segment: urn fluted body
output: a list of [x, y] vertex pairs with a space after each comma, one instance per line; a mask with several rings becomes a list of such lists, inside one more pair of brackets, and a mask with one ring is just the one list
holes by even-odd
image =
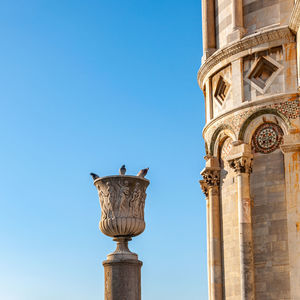
[[120, 237], [124, 236], [131, 237], [141, 234], [145, 230], [144, 210], [146, 195], [146, 190], [149, 184], [148, 180], [141, 177], [122, 175], [116, 176], [108, 176], [96, 179], [94, 183], [98, 191], [101, 209], [101, 219], [99, 225], [100, 230], [106, 235], [112, 237]]

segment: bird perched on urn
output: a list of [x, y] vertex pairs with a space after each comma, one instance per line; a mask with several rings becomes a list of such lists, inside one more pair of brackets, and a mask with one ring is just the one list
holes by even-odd
[[143, 169], [138, 172], [137, 176], [145, 178], [144, 177], [146, 176], [149, 169], [150, 168], [145, 168], [147, 169]]
[[100, 177], [98, 175], [94, 173], [90, 173], [91, 177], [92, 175], [93, 180], [95, 180]]
[[121, 175], [125, 175], [126, 171], [126, 169], [125, 165], [121, 165], [123, 166], [119, 169], [119, 174]]

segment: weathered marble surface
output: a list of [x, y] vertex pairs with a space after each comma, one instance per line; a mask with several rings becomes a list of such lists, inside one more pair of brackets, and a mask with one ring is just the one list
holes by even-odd
[[101, 209], [101, 219], [99, 225], [100, 230], [106, 235], [114, 238], [117, 243], [116, 250], [107, 256], [107, 259], [103, 263], [105, 274], [105, 300], [141, 300], [141, 270], [142, 262], [138, 260], [138, 255], [130, 251], [128, 247], [128, 242], [133, 237], [142, 233], [145, 228], [144, 211], [146, 196], [146, 190], [150, 182], [146, 179], [138, 176], [119, 175], [117, 176], [109, 176], [96, 179], [94, 183], [97, 189], [99, 197]]
[[112, 237], [119, 236], [135, 236], [140, 234], [145, 230], [144, 214], [144, 210], [146, 195], [146, 189], [149, 184], [149, 180], [136, 176], [108, 176], [97, 179], [94, 183], [97, 188], [99, 196], [101, 208], [101, 219], [99, 225], [101, 231], [105, 234]]
[[[300, 300], [300, 162], [300, 37], [300, 0], [243, 0], [204, 0], [206, 7], [214, 7], [214, 15], [207, 9], [203, 23], [215, 29], [215, 39], [204, 35], [204, 40], [213, 42], [211, 49], [204, 49], [201, 68], [198, 73], [198, 84], [204, 90], [206, 124], [203, 131], [206, 150], [206, 168], [200, 183], [207, 200], [207, 218], [209, 295], [210, 299], [240, 300], [291, 299]], [[215, 168], [219, 162], [220, 171]], [[202, 34], [208, 35], [207, 28]]]

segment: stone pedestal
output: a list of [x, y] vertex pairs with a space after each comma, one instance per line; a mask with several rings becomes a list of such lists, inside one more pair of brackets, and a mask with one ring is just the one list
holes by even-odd
[[121, 260], [111, 261], [107, 260], [103, 262], [105, 277], [105, 300], [141, 300], [141, 270], [142, 262], [138, 260]]
[[138, 260], [137, 254], [129, 252], [128, 246], [128, 242], [130, 238], [121, 237], [113, 239], [118, 242], [116, 251], [113, 253], [108, 255], [107, 259], [103, 263], [105, 275], [105, 300], [141, 300], [141, 270], [142, 262]]

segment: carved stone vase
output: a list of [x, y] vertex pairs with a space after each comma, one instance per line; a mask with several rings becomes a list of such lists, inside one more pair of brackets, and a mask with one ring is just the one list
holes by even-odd
[[144, 210], [146, 195], [146, 190], [149, 184], [148, 180], [141, 177], [120, 175], [118, 176], [109, 176], [96, 179], [94, 183], [98, 191], [101, 208], [101, 219], [99, 225], [100, 230], [106, 235], [112, 237], [132, 237], [140, 234], [145, 230], [144, 214]]
[[146, 190], [150, 182], [142, 177], [122, 175], [110, 176], [95, 179], [94, 184], [98, 191], [101, 209], [101, 219], [99, 223], [100, 230], [106, 235], [114, 238], [113, 240], [117, 242], [117, 247], [115, 251], [107, 256], [107, 260], [103, 262], [105, 273], [105, 300], [141, 300], [141, 270], [142, 262], [138, 260], [137, 254], [131, 252], [128, 248], [128, 242], [133, 237], [142, 233], [145, 229], [144, 210], [146, 195]]

